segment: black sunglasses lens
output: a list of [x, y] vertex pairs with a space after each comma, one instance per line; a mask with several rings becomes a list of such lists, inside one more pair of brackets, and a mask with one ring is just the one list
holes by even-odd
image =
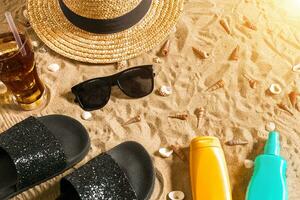
[[154, 82], [153, 78], [153, 74], [152, 70], [145, 68], [136, 68], [125, 72], [121, 74], [118, 80], [120, 86], [124, 93], [129, 96], [134, 98], [138, 98], [143, 97], [149, 94], [153, 91], [153, 86]]
[[102, 80], [93, 80], [80, 85], [76, 90], [75, 95], [77, 96], [77, 100], [82, 104], [83, 109], [90, 110], [97, 109], [102, 107], [105, 106], [108, 101], [110, 97], [111, 87], [108, 83]]

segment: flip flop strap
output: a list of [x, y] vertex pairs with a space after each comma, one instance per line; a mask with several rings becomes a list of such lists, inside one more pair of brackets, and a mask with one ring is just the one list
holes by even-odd
[[[137, 200], [137, 197], [125, 174], [121, 169], [118, 164], [114, 161], [110, 155], [103, 153], [98, 156], [71, 174], [65, 177], [63, 181], [66, 181], [73, 186], [73, 187], [77, 192], [81, 200], [103, 200], [112, 199], [133, 200]], [[64, 188], [61, 188], [63, 194], [64, 193]]]
[[33, 185], [41, 181], [51, 177], [64, 169], [66, 165], [66, 158], [62, 146], [52, 133], [48, 129], [48, 128], [37, 119], [33, 117], [30, 117], [15, 125], [0, 135], [0, 146], [10, 157], [15, 164], [18, 180], [16, 187], [19, 190]]

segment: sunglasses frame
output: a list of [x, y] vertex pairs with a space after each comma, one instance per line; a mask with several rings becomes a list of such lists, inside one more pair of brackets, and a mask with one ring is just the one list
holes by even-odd
[[[90, 111], [100, 109], [104, 107], [109, 101], [111, 96], [111, 91], [113, 86], [118, 86], [121, 91], [128, 97], [137, 99], [142, 98], [152, 93], [154, 89], [154, 80], [155, 74], [153, 69], [153, 65], [141, 65], [143, 66], [138, 66], [127, 69], [112, 75], [108, 76], [95, 78], [87, 80], [76, 85], [71, 88], [72, 93], [75, 95], [75, 102], [79, 103], [80, 107], [85, 110]], [[144, 95], [137, 97], [132, 96], [128, 95], [118, 80], [121, 75], [135, 69], [140, 69], [147, 70], [152, 73], [151, 81], [152, 87], [150, 92]], [[108, 87], [110, 87], [108, 98], [108, 99], [105, 103], [93, 108], [87, 108], [80, 100], [79, 95], [79, 91], [78, 91], [81, 86], [98, 80], [105, 81]]]

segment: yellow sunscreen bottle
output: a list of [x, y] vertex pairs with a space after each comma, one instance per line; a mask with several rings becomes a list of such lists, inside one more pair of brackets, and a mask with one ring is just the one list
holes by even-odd
[[223, 151], [219, 140], [215, 137], [198, 137], [193, 139], [190, 146], [190, 173], [192, 192], [193, 196], [193, 200], [230, 200], [232, 199], [230, 183], [225, 159]]

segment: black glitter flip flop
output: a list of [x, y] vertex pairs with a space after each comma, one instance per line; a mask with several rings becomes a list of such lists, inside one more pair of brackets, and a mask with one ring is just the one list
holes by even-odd
[[79, 122], [72, 118], [61, 115], [51, 115], [37, 118], [30, 117], [15, 125], [0, 135], [0, 200], [6, 200], [30, 188], [56, 176], [70, 168], [83, 159], [88, 152], [90, 145], [90, 140], [86, 130]]
[[110, 199], [121, 200], [148, 200], [152, 195], [155, 179], [155, 174], [152, 161], [146, 150], [139, 143], [133, 142], [126, 142], [119, 145], [107, 152], [101, 154], [90, 161], [85, 165], [61, 180], [61, 195], [58, 200], [106, 200]]

